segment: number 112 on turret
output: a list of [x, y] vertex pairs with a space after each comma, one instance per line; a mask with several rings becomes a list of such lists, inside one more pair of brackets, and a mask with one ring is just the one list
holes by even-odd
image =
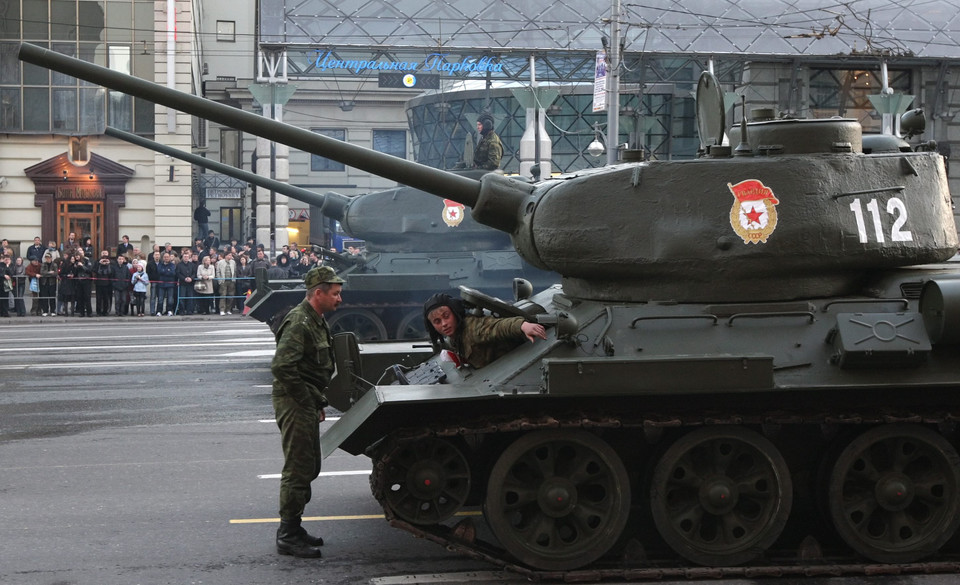
[[[890, 240], [894, 242], [913, 241], [911, 231], [902, 229], [907, 220], [907, 210], [903, 201], [896, 197], [891, 197], [887, 202], [885, 210], [886, 214], [894, 218], [893, 224], [890, 230]], [[870, 199], [865, 206], [869, 214], [873, 229], [873, 236], [878, 244], [886, 241], [881, 217], [880, 206], [876, 199]], [[852, 201], [849, 207], [854, 214], [860, 243], [870, 243], [870, 235], [867, 230], [864, 206], [858, 197]]]

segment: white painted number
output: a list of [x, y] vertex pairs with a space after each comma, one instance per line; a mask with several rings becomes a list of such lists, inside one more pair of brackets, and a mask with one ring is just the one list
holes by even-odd
[[[890, 239], [895, 242], [906, 241], [912, 241], [912, 232], [902, 229], [907, 220], [907, 212], [905, 204], [899, 198], [891, 197], [888, 201], [886, 207], [886, 213], [894, 217], [894, 222], [890, 234]], [[879, 243], [884, 243], [885, 240], [879, 205], [876, 199], [871, 199], [865, 206], [871, 217], [875, 239]], [[859, 198], [850, 203], [850, 209], [854, 214], [860, 242], [865, 244], [870, 241], [867, 231], [863, 207]]]
[[912, 233], [908, 230], [901, 230], [907, 219], [907, 213], [905, 204], [899, 199], [894, 197], [889, 200], [887, 204], [887, 213], [895, 216], [896, 218], [891, 229], [891, 239], [894, 241], [912, 241]]

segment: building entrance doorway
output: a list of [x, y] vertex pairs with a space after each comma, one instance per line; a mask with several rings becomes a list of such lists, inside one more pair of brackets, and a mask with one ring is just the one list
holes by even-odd
[[24, 170], [26, 176], [34, 182], [35, 193], [34, 205], [41, 209], [41, 238], [44, 242], [55, 241], [62, 244], [71, 232], [75, 233], [79, 241], [89, 235], [96, 258], [104, 248], [114, 253], [120, 235], [119, 210], [126, 205], [125, 184], [134, 174], [133, 170], [92, 152], [86, 166], [76, 166], [69, 159], [66, 152]]
[[82, 241], [87, 236], [91, 237], [94, 254], [96, 258], [103, 247], [104, 242], [103, 217], [103, 203], [99, 201], [63, 201], [58, 203], [57, 242], [64, 242], [71, 232], [76, 234], [78, 241]]

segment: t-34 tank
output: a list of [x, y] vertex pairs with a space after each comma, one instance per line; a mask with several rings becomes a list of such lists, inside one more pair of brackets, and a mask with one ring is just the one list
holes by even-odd
[[744, 124], [742, 145], [734, 151], [717, 145], [725, 124], [715, 79], [702, 76], [697, 103], [708, 155], [692, 161], [652, 161], [609, 166], [531, 185], [493, 174], [475, 181], [373, 153], [26, 46], [20, 58], [382, 174], [470, 206], [475, 220], [509, 233], [517, 250], [533, 264], [562, 274], [562, 283], [511, 304], [468, 289], [466, 300], [489, 312], [521, 315], [548, 325], [547, 340], [522, 345], [481, 369], [457, 368], [432, 357], [414, 369], [390, 368], [404, 384], [371, 385], [387, 364], [411, 353], [360, 353], [348, 334], [337, 339], [338, 372], [329, 397], [345, 414], [322, 435], [325, 454], [337, 448], [373, 459], [371, 485], [391, 524], [455, 550], [537, 579], [584, 580], [957, 572], [960, 513], [960, 462], [956, 421], [960, 410], [960, 274], [945, 261], [956, 253], [958, 242], [942, 157], [931, 151], [864, 152], [860, 126], [853, 119], [775, 120]]
[[[345, 288], [350, 291], [340, 308], [328, 319], [332, 332], [354, 331], [362, 341], [423, 338], [422, 301], [438, 290], [453, 294], [460, 285], [492, 290], [495, 295], [510, 295], [513, 278], [525, 278], [543, 287], [559, 282], [559, 275], [531, 266], [515, 252], [507, 235], [476, 222], [459, 202], [439, 199], [419, 189], [401, 186], [397, 188], [351, 197], [326, 192], [320, 213], [339, 222], [345, 233], [366, 243], [361, 255], [323, 251], [327, 262], [332, 263], [346, 280]], [[263, 320], [303, 300], [304, 291], [266, 282], [266, 295], [254, 295], [248, 303], [253, 317]], [[462, 176], [478, 178], [483, 171], [466, 171]]]
[[[513, 278], [524, 278], [540, 289], [559, 281], [559, 275], [533, 267], [521, 259], [513, 248], [508, 235], [478, 223], [455, 201], [441, 200], [425, 192], [404, 186], [351, 198], [331, 191], [323, 195], [179, 150], [108, 126], [106, 134], [291, 197], [319, 209], [324, 216], [337, 220], [350, 236], [366, 241], [366, 250], [361, 256], [333, 252], [318, 246], [313, 247], [347, 280], [345, 286], [350, 292], [339, 309], [327, 319], [333, 332], [353, 331], [361, 341], [425, 338], [421, 308], [423, 300], [438, 291], [454, 294], [460, 285], [481, 289], [498, 296], [511, 295]], [[255, 291], [246, 302], [249, 315], [268, 324], [304, 299], [303, 279], [268, 281], [263, 270], [257, 277]], [[462, 176], [478, 178], [486, 171], [461, 171]]]

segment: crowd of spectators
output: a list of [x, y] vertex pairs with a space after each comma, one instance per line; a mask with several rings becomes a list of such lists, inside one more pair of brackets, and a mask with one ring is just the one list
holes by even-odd
[[266, 269], [269, 279], [301, 279], [309, 269], [322, 263], [316, 254], [284, 245], [275, 259], [269, 260], [265, 249], [250, 238], [243, 245], [234, 240], [222, 246], [212, 229], [204, 240], [197, 237], [192, 248], [175, 248], [169, 243], [144, 253], [124, 235], [114, 250], [103, 249], [95, 255], [89, 236], [79, 240], [73, 232], [59, 245], [51, 240], [45, 247], [38, 236], [23, 256], [16, 255], [6, 239], [0, 241], [0, 277], [3, 289], [0, 293], [0, 317], [35, 315], [40, 316], [157, 316], [218, 314], [225, 315], [243, 312], [245, 298], [255, 289], [254, 276], [258, 268]]

